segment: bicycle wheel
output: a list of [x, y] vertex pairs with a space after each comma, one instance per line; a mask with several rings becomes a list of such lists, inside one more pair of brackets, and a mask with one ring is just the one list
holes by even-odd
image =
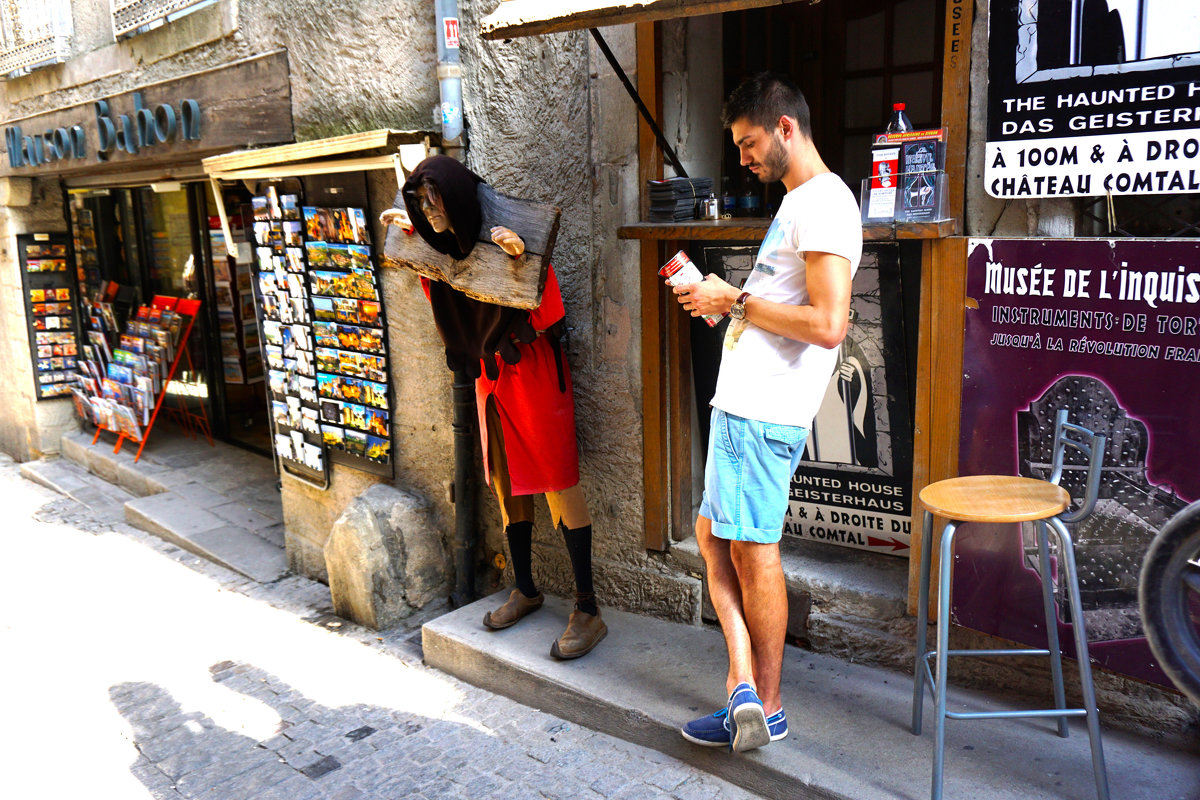
[[1195, 502], [1173, 517], [1156, 536], [1150, 545], [1140, 573], [1139, 604], [1143, 625], [1149, 644], [1160, 665], [1177, 687], [1200, 706], [1200, 502]]

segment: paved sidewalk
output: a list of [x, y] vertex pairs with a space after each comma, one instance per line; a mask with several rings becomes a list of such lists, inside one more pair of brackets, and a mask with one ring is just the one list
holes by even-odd
[[331, 616], [327, 588], [294, 575], [265, 585], [253, 581], [18, 476], [18, 466], [0, 454], [0, 501], [8, 518], [0, 533], [6, 569], [0, 588], [0, 648], [2, 795], [23, 800], [174, 798], [213, 800], [386, 800], [404, 798], [750, 798], [752, 794], [660, 753], [576, 725], [472, 686], [422, 664], [418, 633], [396, 629], [380, 635]]

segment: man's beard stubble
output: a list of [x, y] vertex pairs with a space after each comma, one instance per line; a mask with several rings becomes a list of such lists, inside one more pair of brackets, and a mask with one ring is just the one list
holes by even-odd
[[771, 146], [760, 165], [763, 169], [756, 175], [762, 184], [768, 184], [780, 180], [787, 170], [789, 163], [789, 155], [780, 138], [776, 134], [771, 136]]

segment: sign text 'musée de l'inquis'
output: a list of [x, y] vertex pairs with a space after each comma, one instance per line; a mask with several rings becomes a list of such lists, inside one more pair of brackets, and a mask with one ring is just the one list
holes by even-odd
[[1094, 0], [1086, 4], [994, 0], [990, 5], [988, 117], [984, 172], [986, 192], [997, 198], [1095, 196], [1109, 194], [1163, 194], [1200, 192], [1200, 37], [1200, 8], [1191, 0]]

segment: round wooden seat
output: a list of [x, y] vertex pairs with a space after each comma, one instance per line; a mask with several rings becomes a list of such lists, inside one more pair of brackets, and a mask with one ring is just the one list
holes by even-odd
[[930, 513], [943, 519], [965, 522], [980, 522], [1003, 523], [1041, 520], [1055, 516], [1067, 509], [1071, 502], [1070, 494], [1060, 486], [1041, 480], [1021, 477], [992, 475], [953, 477], [928, 485], [919, 494], [920, 501]]

